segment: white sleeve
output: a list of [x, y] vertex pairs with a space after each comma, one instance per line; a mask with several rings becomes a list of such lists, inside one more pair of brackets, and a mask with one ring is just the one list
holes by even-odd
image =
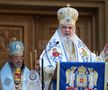
[[92, 53], [91, 54], [91, 60], [92, 58], [91, 62], [96, 62], [96, 54]]
[[92, 62], [104, 62], [105, 60], [104, 54], [101, 53], [99, 56], [96, 56], [96, 54], [92, 53], [91, 52]]
[[103, 50], [99, 56], [100, 60], [103, 62], [105, 62], [108, 58], [107, 54], [106, 56]]
[[53, 74], [55, 70], [55, 68], [53, 67], [46, 66], [48, 67], [44, 67], [44, 71], [48, 74]]

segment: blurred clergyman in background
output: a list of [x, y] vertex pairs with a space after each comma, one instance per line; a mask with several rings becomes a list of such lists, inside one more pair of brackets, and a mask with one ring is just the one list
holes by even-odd
[[20, 41], [19, 41], [14, 40], [10, 42], [8, 46], [9, 55], [9, 59], [8, 57], [6, 64], [2, 67], [0, 74], [1, 86], [0, 85], [1, 89], [2, 90], [26, 90], [27, 86], [27, 81], [29, 70], [24, 64], [24, 46], [22, 42]]

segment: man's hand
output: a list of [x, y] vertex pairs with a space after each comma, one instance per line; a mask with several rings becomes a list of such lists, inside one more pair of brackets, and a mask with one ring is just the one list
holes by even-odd
[[104, 48], [104, 53], [107, 57], [108, 55], [108, 43], [107, 43]]
[[108, 42], [105, 46], [103, 51], [104, 53], [105, 58], [104, 58], [107, 63], [108, 61]]

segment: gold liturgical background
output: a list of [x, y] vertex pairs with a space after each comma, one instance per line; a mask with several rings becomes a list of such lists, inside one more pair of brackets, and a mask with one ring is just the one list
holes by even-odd
[[[11, 38], [15, 37], [19, 40], [21, 40], [24, 42], [25, 50], [25, 64], [30, 67], [30, 52], [32, 52], [33, 54], [33, 59], [34, 61], [34, 52], [36, 48], [38, 54], [38, 58], [45, 47], [48, 41], [53, 34], [57, 28], [58, 24], [56, 13], [59, 8], [64, 6], [68, 3], [64, 1], [66, 0], [58, 1], [54, 0], [50, 1], [51, 0], [41, 1], [37, 1], [39, 0], [33, 1], [29, 1], [18, 0], [20, 1], [14, 0], [15, 1], [11, 0], [9, 2], [5, 0], [4, 1], [0, 1], [0, 59], [1, 63], [0, 64], [0, 68], [7, 60], [8, 55], [7, 48], [8, 44], [11, 39]], [[100, 1], [95, 0], [91, 2], [92, 1], [86, 1], [84, 0], [83, 3], [79, 1], [76, 1], [72, 0], [75, 2], [70, 2], [71, 5], [76, 8], [79, 12], [79, 18], [77, 22], [77, 34], [85, 43], [90, 49], [92, 51], [96, 51], [100, 52], [103, 48], [105, 44], [107, 41], [107, 32], [106, 30], [107, 26], [107, 22], [105, 18], [105, 11], [106, 9], [104, 8], [107, 3], [107, 1], [99, 0]]]

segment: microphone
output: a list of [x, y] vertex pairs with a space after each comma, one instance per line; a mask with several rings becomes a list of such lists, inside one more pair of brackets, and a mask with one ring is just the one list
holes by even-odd
[[55, 46], [59, 44], [59, 41], [58, 41], [51, 47], [49, 48], [51, 49], [46, 50], [47, 45], [45, 48], [45, 51], [42, 57], [41, 65], [42, 67], [42, 72], [41, 70], [42, 74], [42, 90], [44, 90], [44, 72], [43, 68], [44, 64], [43, 61], [44, 59], [43, 58], [45, 54]]
[[57, 41], [56, 44], [59, 44], [59, 41]]
[[52, 48], [58, 44], [59, 44], [59, 41], [58, 41], [51, 47], [49, 48], [51, 49], [46, 50], [46, 46], [45, 49], [45, 53], [44, 54], [48, 51], [52, 49]]

